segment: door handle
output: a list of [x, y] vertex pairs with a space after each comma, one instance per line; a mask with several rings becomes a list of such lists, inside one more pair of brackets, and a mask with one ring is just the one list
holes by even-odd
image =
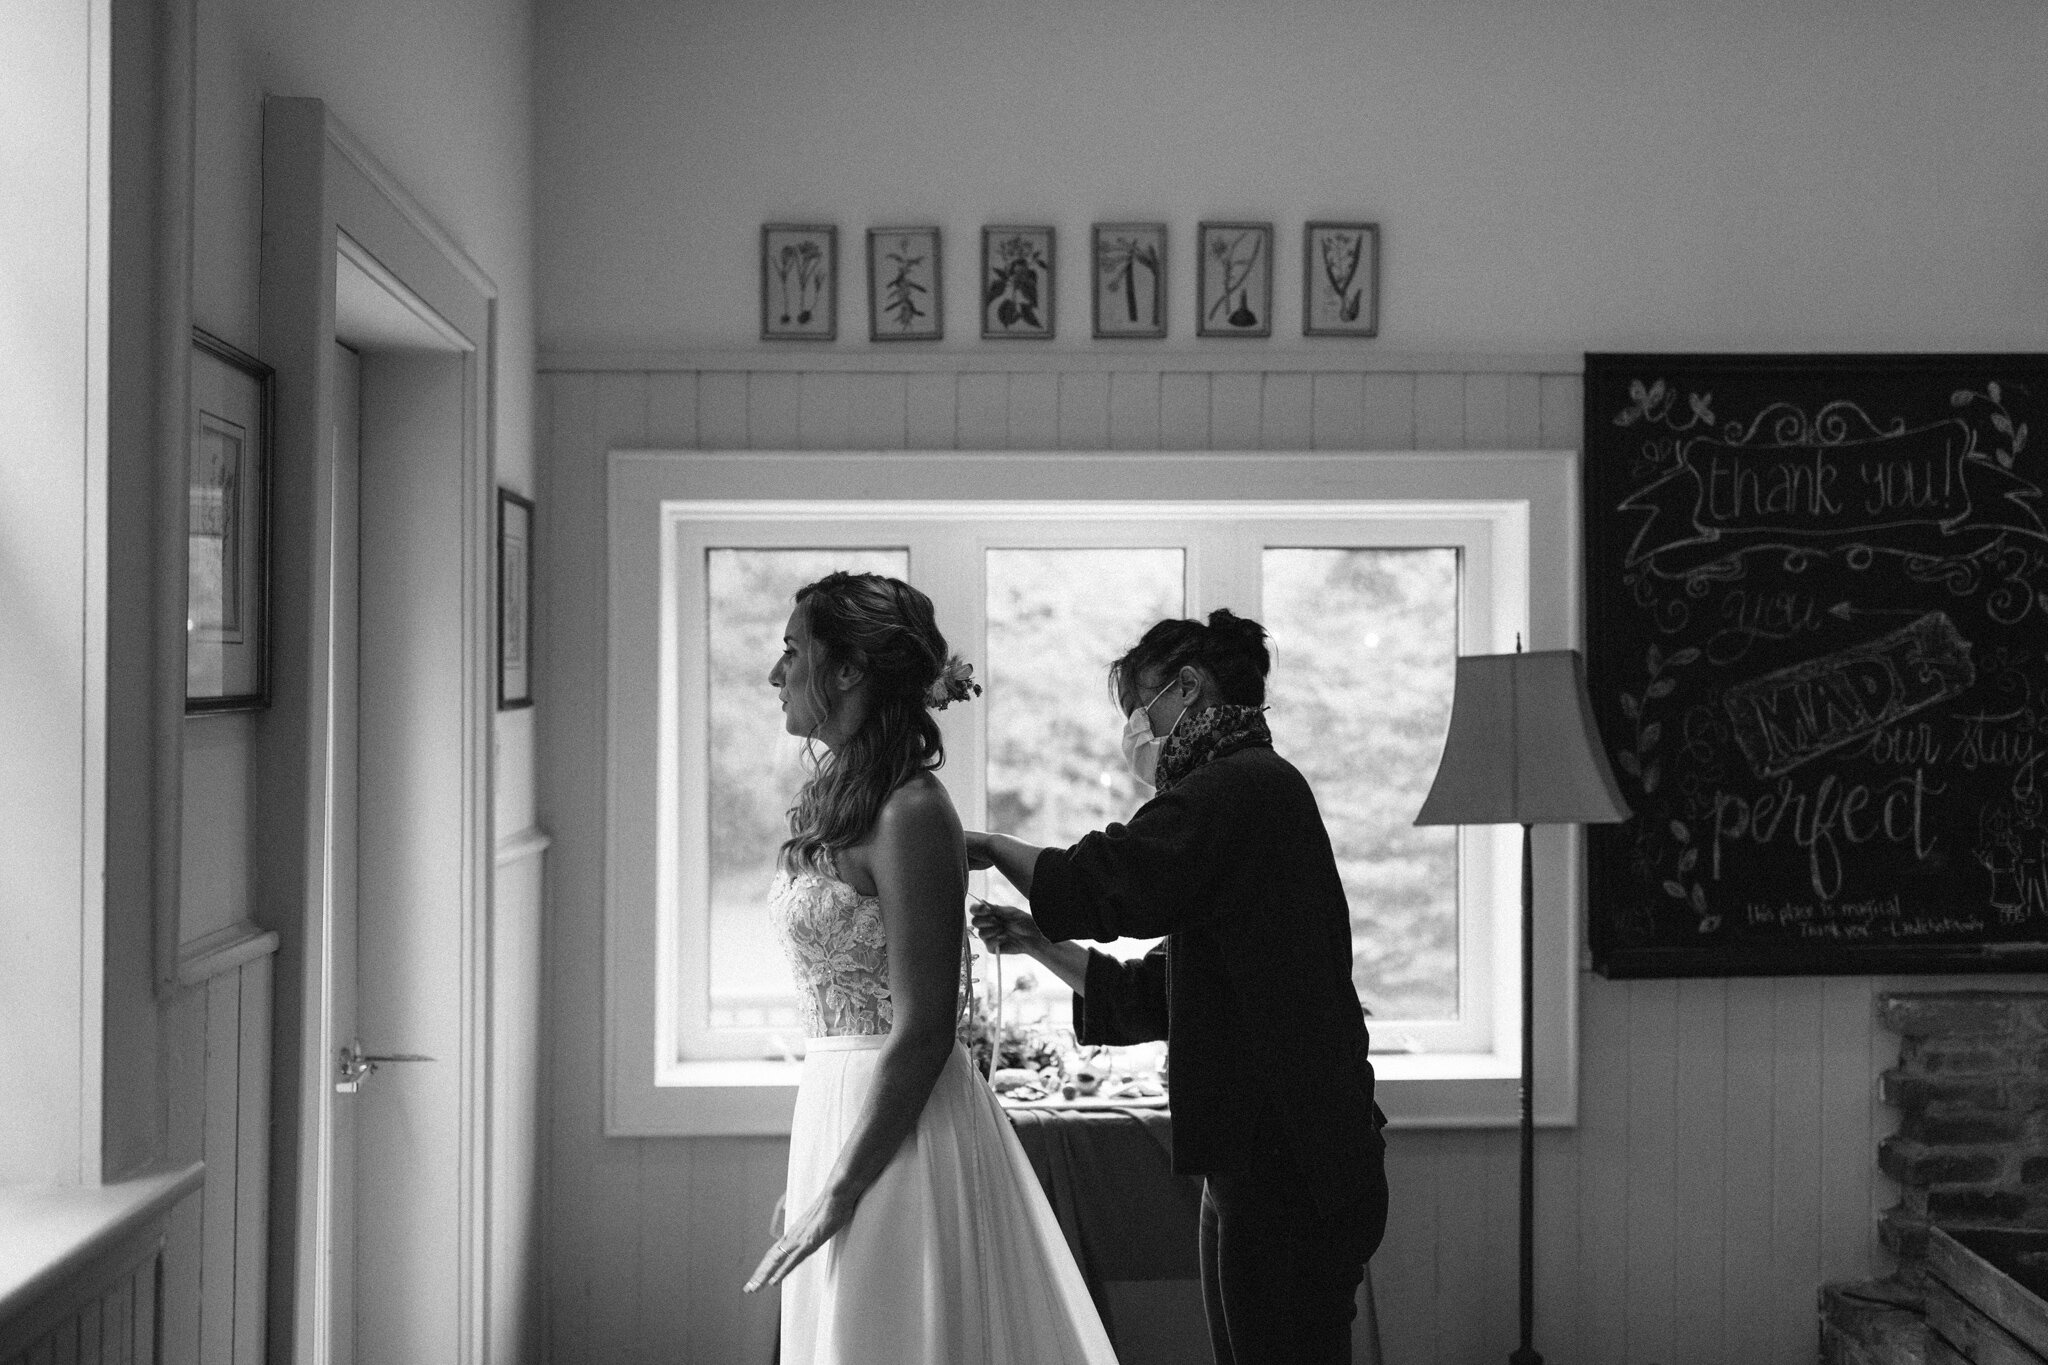
[[402, 1053], [394, 1054], [368, 1054], [364, 1052], [359, 1040], [352, 1040], [350, 1044], [339, 1050], [336, 1089], [338, 1093], [353, 1094], [358, 1092], [364, 1080], [383, 1063], [432, 1062], [435, 1058], [421, 1054]]

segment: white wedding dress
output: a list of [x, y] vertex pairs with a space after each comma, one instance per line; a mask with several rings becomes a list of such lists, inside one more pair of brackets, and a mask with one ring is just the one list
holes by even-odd
[[[955, 1045], [912, 1132], [837, 1236], [798, 1266], [781, 1284], [781, 1363], [787, 1365], [1115, 1365], [1114, 1352], [1083, 1280], [1026, 1154], [965, 1049]], [[809, 1039], [793, 1124], [786, 1195], [788, 1218], [797, 1218], [819, 1195], [859, 1117], [893, 1015], [880, 902], [827, 874], [777, 875], [770, 898], [771, 911], [796, 977], [801, 1011]]]

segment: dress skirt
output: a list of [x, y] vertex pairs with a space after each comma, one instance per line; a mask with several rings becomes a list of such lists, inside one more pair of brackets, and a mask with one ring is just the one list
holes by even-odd
[[[955, 1046], [914, 1129], [838, 1235], [796, 1268], [781, 1284], [781, 1365], [1115, 1365], [1115, 1355], [1067, 1243], [1010, 1123], [963, 1048]], [[809, 1039], [793, 1122], [786, 1200], [787, 1218], [795, 1220], [819, 1195], [857, 1121], [875, 1073], [883, 1036], [855, 1035]]]

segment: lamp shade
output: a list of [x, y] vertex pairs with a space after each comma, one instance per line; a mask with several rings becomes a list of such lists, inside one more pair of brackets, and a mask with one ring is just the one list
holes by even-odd
[[1414, 823], [1418, 825], [1449, 825], [1619, 822], [1630, 816], [1599, 741], [1584, 685], [1582, 662], [1576, 650], [1563, 650], [1460, 657], [1457, 661], [1452, 715], [1442, 758], [1431, 789]]

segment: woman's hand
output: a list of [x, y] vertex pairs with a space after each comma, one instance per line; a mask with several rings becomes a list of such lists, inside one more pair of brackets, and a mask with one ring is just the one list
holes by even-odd
[[1048, 941], [1030, 914], [1021, 908], [976, 898], [971, 917], [973, 927], [989, 951], [997, 953], [1024, 953], [1037, 958], [1048, 945]]
[[779, 1238], [785, 1230], [786, 1208], [786, 1201], [787, 1197], [786, 1192], [779, 1194], [769, 1221], [769, 1230], [771, 1237]]
[[819, 1197], [790, 1230], [777, 1239], [744, 1287], [744, 1292], [750, 1293], [778, 1284], [798, 1265], [849, 1223], [857, 1207], [858, 1199], [827, 1192]]
[[990, 848], [990, 836], [985, 832], [969, 830], [963, 830], [963, 836], [969, 869], [973, 871], [986, 870], [995, 864]]

